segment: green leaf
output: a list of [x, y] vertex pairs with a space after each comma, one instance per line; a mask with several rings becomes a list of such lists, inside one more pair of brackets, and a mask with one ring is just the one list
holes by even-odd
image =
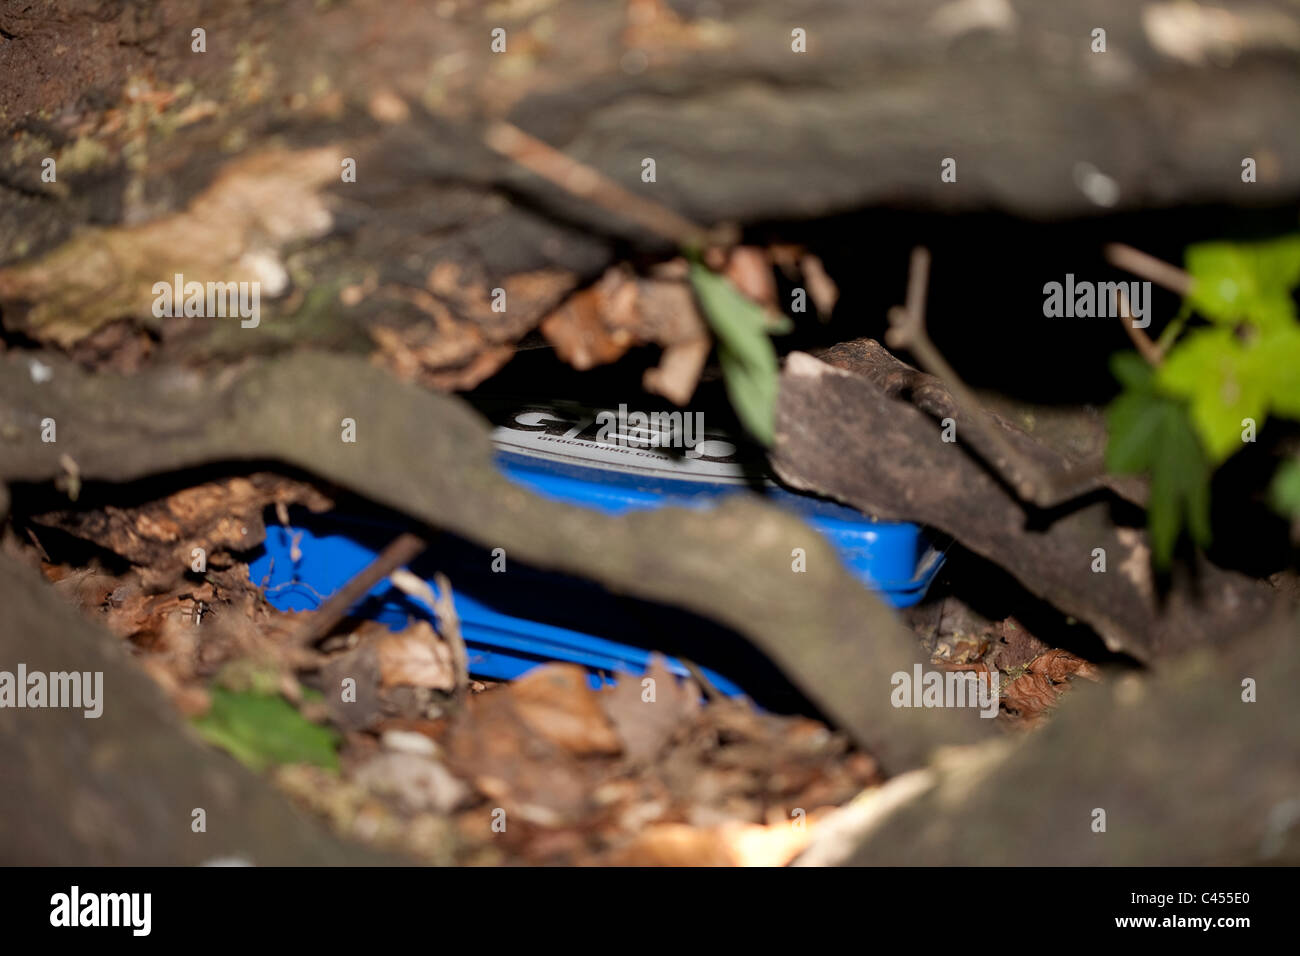
[[1156, 373], [1156, 383], [1162, 392], [1188, 400], [1192, 421], [1213, 462], [1220, 463], [1242, 447], [1243, 420], [1250, 418], [1261, 428], [1267, 414], [1269, 403], [1268, 383], [1260, 374], [1260, 362], [1268, 356], [1258, 343], [1244, 344], [1230, 328], [1205, 328], [1189, 333]]
[[1276, 414], [1300, 421], [1300, 325], [1281, 329], [1261, 338], [1257, 346], [1257, 359], [1254, 365], [1254, 371], [1267, 395], [1272, 409]]
[[1188, 300], [1195, 310], [1211, 321], [1234, 324], [1245, 320], [1262, 330], [1282, 327], [1296, 319], [1296, 309], [1290, 292], [1300, 283], [1300, 235], [1292, 235], [1259, 242], [1239, 243], [1227, 242], [1210, 242], [1189, 246], [1185, 256], [1186, 268], [1195, 281]]
[[696, 261], [691, 261], [690, 278], [703, 312], [718, 340], [718, 353], [729, 398], [741, 422], [756, 439], [769, 447], [773, 440], [778, 377], [777, 357], [767, 332], [769, 317], [766, 310], [740, 293], [730, 281]]
[[1154, 560], [1159, 567], [1166, 567], [1171, 559], [1183, 518], [1192, 541], [1201, 548], [1207, 547], [1211, 539], [1209, 501], [1211, 469], [1184, 410], [1176, 405], [1171, 405], [1157, 438], [1156, 453], [1151, 470], [1151, 496], [1149, 518]]
[[1150, 364], [1136, 352], [1119, 352], [1111, 356], [1109, 364], [1112, 372], [1116, 379], [1127, 388], [1134, 389], [1142, 389], [1149, 388], [1153, 380], [1154, 372]]
[[1143, 473], [1151, 467], [1151, 452], [1155, 439], [1164, 425], [1162, 406], [1154, 401], [1152, 394], [1126, 390], [1107, 409], [1107, 420], [1109, 437], [1106, 452], [1107, 467], [1112, 473], [1123, 474]]
[[[1245, 419], [1261, 428], [1268, 413], [1300, 420], [1300, 331], [1292, 292], [1300, 283], [1300, 238], [1300, 234], [1249, 243], [1216, 242], [1193, 245], [1186, 252], [1186, 266], [1195, 281], [1179, 315], [1162, 336], [1159, 344], [1168, 357], [1157, 370], [1147, 369], [1135, 354], [1113, 356], [1111, 370], [1126, 388], [1107, 410], [1109, 433], [1107, 464], [1113, 472], [1151, 474], [1151, 491], [1148, 514], [1154, 564], [1166, 566], [1184, 527], [1200, 546], [1210, 541], [1209, 482], [1213, 468], [1242, 447]], [[1300, 503], [1300, 478], [1283, 468], [1275, 481], [1274, 498], [1292, 504]], [[1181, 334], [1186, 320], [1194, 311], [1217, 325]]]
[[1283, 463], [1275, 475], [1270, 488], [1270, 502], [1277, 511], [1296, 520], [1300, 520], [1300, 458], [1295, 458]]
[[1107, 410], [1108, 429], [1107, 466], [1115, 473], [1150, 473], [1151, 493], [1148, 508], [1148, 523], [1154, 564], [1161, 568], [1169, 566], [1179, 534], [1186, 527], [1195, 543], [1203, 547], [1210, 542], [1209, 489], [1211, 467], [1200, 445], [1184, 404], [1148, 388], [1134, 388], [1123, 392]]
[[338, 770], [337, 746], [338, 736], [334, 731], [308, 721], [284, 697], [245, 691], [233, 692], [217, 685], [212, 692], [212, 706], [208, 713], [191, 723], [205, 740], [226, 750], [250, 768], [260, 771], [273, 764], [290, 763], [307, 763]]

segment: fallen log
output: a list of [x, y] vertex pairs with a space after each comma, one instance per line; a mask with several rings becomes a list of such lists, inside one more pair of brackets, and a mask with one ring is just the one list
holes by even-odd
[[[780, 382], [773, 464], [782, 479], [797, 488], [823, 494], [882, 517], [920, 522], [940, 529], [1013, 574], [1028, 590], [1093, 627], [1110, 649], [1146, 661], [1208, 643], [1225, 643], [1269, 618], [1278, 596], [1268, 584], [1199, 560], [1195, 577], [1177, 574], [1164, 594], [1153, 574], [1145, 529], [1116, 518], [1114, 501], [1104, 489], [1058, 509], [1044, 510], [1028, 505], [964, 448], [959, 424], [953, 440], [945, 440], [942, 425], [876, 383], [891, 365], [876, 351], [873, 377], [859, 376], [798, 352], [790, 354]], [[996, 423], [1019, 445], [1048, 460], [1060, 458], [1005, 422]]]

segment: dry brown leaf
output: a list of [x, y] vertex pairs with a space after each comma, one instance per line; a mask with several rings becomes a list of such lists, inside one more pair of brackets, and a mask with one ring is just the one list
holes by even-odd
[[775, 244], [767, 248], [770, 256], [788, 280], [805, 288], [820, 318], [825, 321], [830, 318], [839, 297], [838, 287], [828, 274], [821, 259], [798, 245]]
[[643, 387], [649, 392], [660, 395], [679, 406], [686, 406], [693, 396], [713, 344], [711, 339], [705, 337], [688, 342], [670, 345], [665, 347], [658, 366], [646, 370], [643, 376]]
[[540, 736], [575, 755], [618, 754], [622, 747], [620, 739], [601, 705], [600, 698], [590, 687], [585, 669], [577, 665], [565, 664], [551, 664], [534, 669], [515, 681], [508, 689], [519, 715], [527, 726]]
[[[979, 636], [962, 635], [941, 640], [936, 644], [935, 652], [932, 658], [933, 663], [955, 669], [981, 661], [990, 648], [990, 641]], [[986, 665], [980, 672], [987, 672], [988, 668]]]
[[[684, 406], [693, 394], [713, 342], [689, 284], [687, 264], [683, 258], [655, 265], [649, 277], [638, 277], [626, 266], [610, 267], [596, 284], [573, 294], [541, 321], [540, 331], [564, 361], [581, 370], [615, 361], [637, 344], [658, 344], [665, 350], [658, 368], [647, 370], [643, 382], [646, 389]], [[398, 351], [389, 333], [384, 342], [385, 351]], [[750, 259], [749, 250], [741, 253], [737, 260], [741, 265]], [[415, 360], [407, 358], [402, 363], [409, 367]]]
[[[591, 796], [595, 781], [587, 779], [586, 766], [570, 751], [541, 736], [522, 718], [511, 693], [513, 685], [504, 685], [470, 697], [464, 710], [455, 716], [445, 741], [448, 765], [460, 778], [469, 780], [490, 802], [489, 806], [504, 809], [508, 817], [545, 827], [561, 827], [590, 819], [593, 808]], [[480, 816], [483, 835], [492, 834], [486, 810]]]
[[414, 622], [400, 633], [386, 633], [373, 640], [378, 660], [381, 686], [385, 688], [406, 685], [451, 692], [456, 684], [451, 648], [438, 638], [430, 624], [423, 620]]
[[775, 308], [777, 303], [777, 290], [771, 257], [765, 249], [752, 246], [739, 246], [731, 250], [723, 273], [745, 296], [765, 307]]
[[[540, 331], [549, 343], [554, 346], [559, 357], [576, 369], [583, 370], [616, 361], [633, 345], [633, 336], [625, 329], [611, 329], [601, 317], [602, 298], [594, 287], [576, 292], [541, 322]], [[630, 287], [635, 294], [634, 286]]]
[[1037, 656], [1028, 666], [1029, 671], [1043, 676], [1055, 684], [1061, 683], [1077, 675], [1092, 681], [1097, 681], [1101, 678], [1097, 668], [1085, 660], [1061, 649], [1051, 649]]
[[826, 271], [820, 258], [811, 254], [806, 254], [799, 260], [804, 284], [820, 317], [825, 320], [830, 318], [839, 297], [838, 287]]
[[[643, 678], [623, 674], [615, 686], [602, 691], [599, 696], [600, 702], [622, 741], [622, 749], [630, 763], [639, 764], [651, 761], [695, 718], [701, 706], [700, 691], [693, 681], [680, 681], [666, 669], [662, 656], [654, 654]], [[645, 679], [653, 679], [653, 700], [647, 700], [649, 689], [642, 684]]]
[[1026, 672], [1012, 681], [1002, 686], [1001, 693], [1002, 704], [1010, 712], [1026, 720], [1032, 721], [1040, 717], [1053, 707], [1065, 689], [1052, 684], [1045, 676], [1031, 672]]
[[1002, 687], [1001, 696], [1004, 707], [1009, 711], [1030, 722], [1035, 722], [1054, 706], [1059, 698], [1066, 692], [1074, 676], [1080, 676], [1092, 681], [1098, 681], [1100, 676], [1096, 666], [1062, 649], [1050, 649], [1038, 655], [1029, 663], [1024, 673]]
[[619, 866], [735, 866], [738, 862], [730, 844], [717, 829], [696, 827], [685, 824], [664, 823], [648, 827], [630, 842], [609, 855], [606, 863]]
[[700, 311], [689, 281], [683, 278], [641, 278], [638, 282], [638, 325], [635, 331], [640, 340], [668, 346], [711, 338], [708, 325]]
[[629, 843], [610, 854], [607, 863], [624, 866], [785, 866], [808, 845], [812, 827], [805, 822], [802, 827], [783, 822], [770, 826], [754, 824], [724, 824], [714, 827], [700, 828], [682, 824], [658, 824], [648, 827]]

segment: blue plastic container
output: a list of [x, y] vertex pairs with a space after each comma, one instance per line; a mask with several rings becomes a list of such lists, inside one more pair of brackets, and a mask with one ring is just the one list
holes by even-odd
[[[503, 403], [484, 406], [498, 426], [493, 435], [500, 467], [509, 478], [541, 496], [613, 514], [668, 505], [707, 508], [725, 495], [756, 493], [801, 515], [832, 543], [848, 569], [895, 607], [919, 602], [944, 559], [916, 524], [878, 522], [848, 507], [782, 489], [761, 472], [761, 461], [724, 435], [667, 417], [649, 428], [637, 418], [569, 403]], [[567, 661], [587, 667], [596, 685], [620, 672], [643, 673], [651, 651], [675, 649], [700, 664], [706, 675], [724, 694], [742, 693], [742, 684], [725, 675], [753, 669], [753, 652], [717, 624], [673, 609], [612, 594], [593, 583], [522, 566], [510, 559], [505, 574], [491, 572], [491, 554], [457, 538], [438, 538], [410, 569], [429, 582], [437, 569], [449, 577], [473, 675], [489, 679], [512, 679], [545, 661]], [[289, 527], [269, 525], [264, 552], [249, 567], [254, 582], [265, 586], [269, 602], [283, 610], [312, 610], [365, 567], [402, 528], [381, 520], [337, 513], [317, 515], [295, 508]], [[352, 612], [399, 629], [415, 617], [434, 619], [433, 609], [382, 580]], [[668, 669], [685, 676], [687, 668], [670, 656]], [[747, 668], [733, 670], [732, 661], [748, 651]], [[684, 451], [662, 447], [675, 441]], [[300, 558], [292, 560], [295, 538]]]

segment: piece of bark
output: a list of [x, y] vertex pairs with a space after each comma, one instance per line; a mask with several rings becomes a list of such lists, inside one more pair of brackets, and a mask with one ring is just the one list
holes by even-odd
[[[827, 495], [883, 518], [915, 521], [936, 527], [1013, 574], [1029, 590], [1065, 612], [1089, 623], [1112, 650], [1146, 661], [1204, 643], [1226, 642], [1267, 617], [1278, 595], [1266, 583], [1198, 561], [1196, 581], [1176, 574], [1168, 594], [1159, 594], [1151, 568], [1146, 531], [1115, 523], [1111, 501], [1101, 492], [1072, 506], [1047, 512], [1027, 507], [976, 459], [962, 450], [960, 429], [957, 442], [943, 442], [939, 425], [913, 406], [893, 398], [876, 383], [797, 352], [790, 355], [781, 378], [772, 461], [779, 476], [794, 487]], [[1105, 551], [1106, 572], [1091, 572], [1098, 548]]]
[[[863, 376], [878, 385], [889, 397], [907, 401], [937, 420], [952, 419], [961, 442], [970, 447], [1014, 489], [1033, 488], [1032, 501], [1044, 506], [1061, 503], [1104, 487], [1132, 503], [1145, 507], [1150, 492], [1146, 482], [1134, 476], [1115, 476], [1107, 473], [1100, 452], [1078, 460], [1035, 439], [996, 414], [961, 408], [941, 380], [903, 363], [872, 338], [864, 338], [837, 344], [814, 353], [816, 357], [830, 365]], [[1001, 457], [993, 429], [1016, 451], [1020, 461], [1009, 461]], [[1034, 487], [1035, 482], [1052, 485], [1048, 488]], [[1022, 464], [1033, 471], [1027, 474]]]

